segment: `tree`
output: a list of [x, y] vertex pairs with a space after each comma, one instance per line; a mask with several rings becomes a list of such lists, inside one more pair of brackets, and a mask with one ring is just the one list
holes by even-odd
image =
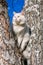
[[[40, 3], [39, 5], [40, 1], [38, 0], [31, 0], [33, 1], [29, 0], [24, 0], [26, 1], [25, 4], [27, 6], [24, 6], [23, 10], [20, 14], [20, 18], [21, 16], [21, 14], [26, 18], [22, 19], [19, 21], [18, 22], [13, 19], [13, 25], [13, 30], [11, 30], [9, 22], [9, 19], [7, 11], [7, 5], [5, 1], [6, 0], [0, 0], [0, 65], [30, 65], [28, 64], [35, 65], [41, 65], [41, 53], [42, 55], [41, 46], [41, 38], [40, 27], [41, 29], [40, 25], [41, 27], [40, 22], [40, 12], [39, 11], [40, 7], [39, 9]], [[19, 31], [14, 29], [18, 27], [15, 27], [15, 22], [17, 26], [22, 26], [23, 28], [22, 29], [18, 28], [18, 29], [23, 30], [19, 32], [19, 36], [18, 33], [15, 32], [17, 31]], [[22, 50], [22, 45], [24, 42], [25, 44], [25, 37], [27, 41], [26, 42], [27, 44], [26, 45], [24, 44], [25, 45], [25, 49], [24, 46]], [[19, 46], [19, 42], [21, 39], [22, 37], [21, 46], [21, 47]], [[20, 39], [18, 42], [19, 37], [20, 35]], [[15, 16], [17, 14], [16, 12]], [[16, 16], [12, 17], [14, 18]], [[26, 23], [25, 21], [26, 19]], [[30, 57], [29, 55], [30, 53]], [[21, 21], [22, 20], [24, 21]], [[26, 34], [27, 33], [29, 34]]]

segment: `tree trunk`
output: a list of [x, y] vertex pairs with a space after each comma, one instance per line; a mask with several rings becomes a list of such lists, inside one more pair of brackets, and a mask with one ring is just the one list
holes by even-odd
[[[25, 16], [26, 16], [27, 22], [26, 23], [27, 23], [27, 25], [29, 25], [30, 28], [31, 28], [31, 30], [33, 29], [33, 31], [31, 31], [31, 36], [29, 37], [29, 44], [28, 45], [29, 46], [30, 43], [30, 47], [32, 45], [30, 53], [31, 52], [31, 55], [30, 58], [28, 59], [24, 57], [23, 53], [20, 51], [20, 49], [15, 45], [18, 44], [18, 41], [16, 37], [16, 35], [13, 35], [14, 32], [12, 32], [12, 30], [10, 29], [10, 25], [9, 25], [9, 18], [8, 18], [7, 7], [6, 7], [8, 5], [6, 3], [4, 0], [0, 0], [0, 65], [29, 65], [29, 62], [30, 62], [30, 65], [41, 65], [42, 62], [42, 65], [43, 65], [42, 61], [43, 62], [43, 59], [40, 57], [43, 56], [42, 52], [43, 53], [43, 50], [42, 49], [43, 49], [43, 33], [42, 32], [43, 32], [42, 28], [43, 28], [43, 22], [42, 21], [43, 21], [43, 12], [41, 8], [42, 8], [43, 3], [40, 2], [38, 2], [38, 0], [32, 0], [33, 4], [32, 4], [32, 7], [34, 4], [38, 4], [39, 5], [39, 9], [38, 10], [42, 14], [38, 16], [36, 16], [36, 14], [34, 14], [34, 12], [29, 12], [29, 11], [26, 11], [27, 8], [25, 6], [23, 10], [25, 12]], [[36, 35], [35, 37], [32, 37], [32, 35], [35, 33]], [[33, 27], [35, 26], [35, 29], [32, 28]], [[42, 44], [42, 49], [41, 49], [41, 44]], [[42, 5], [40, 5], [40, 3], [42, 4]], [[28, 14], [29, 14], [29, 17], [28, 17]], [[32, 14], [34, 15], [32, 16]], [[32, 42], [30, 42], [32, 40]], [[41, 37], [42, 37], [42, 40]], [[42, 17], [40, 18], [40, 17]], [[40, 20], [40, 19], [42, 19]], [[27, 32], [27, 30], [26, 31]], [[28, 3], [27, 3], [28, 4]], [[40, 6], [41, 6], [41, 7]], [[35, 16], [34, 16], [35, 15]], [[36, 17], [35, 17], [36, 16]], [[42, 31], [42, 32], [41, 32]], [[25, 34], [24, 34], [25, 35]], [[29, 55], [29, 54], [28, 55]]]

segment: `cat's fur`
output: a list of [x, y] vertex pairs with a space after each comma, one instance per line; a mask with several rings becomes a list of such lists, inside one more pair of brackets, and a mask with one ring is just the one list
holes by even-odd
[[[31, 64], [32, 61], [32, 64], [36, 63], [36, 60], [35, 59], [36, 59], [35, 56], [37, 56], [37, 53], [39, 55], [40, 52], [41, 52], [41, 47], [40, 44], [39, 44], [40, 42], [37, 41], [38, 36], [36, 36], [37, 31], [36, 30], [37, 28], [35, 30], [35, 25], [34, 26], [32, 25], [32, 27], [29, 27], [28, 23], [27, 23], [27, 20], [26, 18], [24, 12], [21, 12], [21, 13], [14, 13], [13, 20], [12, 22], [13, 22], [13, 30], [17, 37], [17, 41], [18, 42], [17, 45], [20, 50], [20, 52], [22, 52], [23, 55], [27, 60], [28, 65]], [[38, 60], [37, 61], [39, 60], [39, 57], [41, 58], [41, 56], [36, 57], [38, 58]], [[30, 23], [32, 21], [30, 16], [30, 20], [31, 20]], [[31, 31], [36, 31], [36, 33]], [[35, 60], [35, 62], [33, 63], [33, 61]], [[34, 58], [33, 58], [33, 55], [34, 55]], [[40, 60], [39, 63], [37, 62], [39, 64], [40, 63]], [[33, 24], [32, 23], [30, 25]], [[31, 32], [31, 34], [29, 32]], [[35, 44], [35, 43], [37, 43]], [[37, 47], [35, 48], [35, 47]], [[37, 48], [37, 50], [36, 49]], [[35, 51], [37, 51], [35, 52]], [[33, 60], [31, 61], [31, 60]], [[37, 41], [37, 42], [36, 42]], [[40, 47], [40, 48], [39, 48]], [[38, 52], [39, 52], [39, 53]], [[35, 54], [36, 54], [36, 55]], [[40, 54], [41, 55], [41, 54]], [[36, 65], [36, 64], [35, 65]]]
[[29, 60], [28, 61], [30, 64], [31, 51], [31, 45], [29, 43], [30, 47], [28, 46], [29, 40], [29, 38], [31, 34], [29, 34], [29, 31], [31, 32], [31, 29], [29, 30], [29, 25], [28, 27], [26, 23], [26, 19], [24, 15], [23, 13], [22, 15], [22, 11], [21, 13], [14, 13], [13, 22], [13, 30], [17, 36], [17, 41], [18, 41], [17, 45], [20, 50], [20, 52], [22, 52], [24, 57]]

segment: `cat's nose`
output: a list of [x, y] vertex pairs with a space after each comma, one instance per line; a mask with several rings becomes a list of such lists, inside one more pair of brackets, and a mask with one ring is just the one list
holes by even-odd
[[16, 20], [19, 22], [19, 19]]
[[20, 20], [17, 20], [16, 23], [18, 26], [20, 24]]

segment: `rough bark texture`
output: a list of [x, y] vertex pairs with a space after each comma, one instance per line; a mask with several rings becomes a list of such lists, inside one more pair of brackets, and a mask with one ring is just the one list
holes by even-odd
[[[6, 7], [7, 6], [4, 0], [0, 0], [0, 65], [28, 65], [29, 62], [29, 60], [27, 61], [27, 58], [24, 57], [23, 53], [20, 51], [20, 49], [17, 47], [17, 45], [16, 45], [18, 42], [17, 42], [17, 39], [15, 35], [13, 36], [13, 32], [10, 30], [10, 27], [9, 27], [10, 25], [9, 25], [9, 19], [7, 14], [7, 8]], [[33, 34], [33, 31], [37, 33], [36, 37], [38, 35], [38, 38], [36, 39], [36, 38], [30, 36], [30, 40], [29, 41], [30, 41], [30, 43], [31, 43], [30, 46], [32, 45], [32, 50], [30, 51], [32, 53], [30, 58], [30, 61], [31, 61], [31, 65], [43, 65], [43, 4], [42, 1], [40, 2], [39, 6], [40, 6], [40, 10], [39, 10], [41, 14], [40, 15], [38, 18], [33, 18], [34, 19], [34, 21], [36, 20], [36, 21], [38, 21], [37, 23], [35, 22], [34, 26], [36, 27], [36, 29], [32, 31]], [[29, 13], [30, 16], [30, 19], [29, 19], [30, 22], [29, 23], [27, 22], [29, 25], [31, 29], [33, 25], [32, 19], [31, 19], [32, 13]], [[28, 20], [28, 12], [25, 12], [25, 14], [27, 16], [27, 20]], [[42, 53], [42, 63], [40, 58], [41, 58], [41, 56], [39, 56], [39, 55], [41, 55], [40, 53]], [[41, 27], [38, 27], [38, 25], [37, 25], [39, 23], [41, 25]], [[38, 1], [36, 0], [35, 1], [33, 0], [34, 4]], [[41, 52], [41, 45], [42, 45], [42, 52]], [[39, 53], [38, 57], [37, 57], [37, 52]], [[42, 36], [42, 39], [41, 38], [40, 35]], [[31, 39], [32, 39], [32, 43], [31, 43]], [[37, 29], [37, 27], [39, 28]], [[39, 62], [37, 62], [38, 60]], [[31, 25], [32, 24], [32, 26]], [[40, 5], [41, 4], [41, 5]], [[3, 7], [4, 6], [4, 7]], [[37, 20], [36, 19], [37, 19]], [[41, 19], [41, 20], [40, 19]], [[40, 23], [39, 22], [40, 22]], [[37, 51], [36, 51], [37, 50]], [[38, 50], [39, 50], [39, 51]], [[36, 52], [35, 52], [36, 51]], [[40, 59], [40, 60], [39, 60]], [[28, 63], [27, 62], [28, 62]]]
[[9, 25], [9, 19], [7, 14], [7, 10], [5, 6], [4, 8], [0, 2], [0, 65], [21, 65], [21, 53], [20, 55], [19, 51], [15, 45], [15, 41], [14, 38], [15, 36], [13, 38], [13, 36], [10, 30]]
[[41, 14], [41, 18], [40, 16], [41, 20], [41, 31], [42, 39], [41, 43], [42, 49], [42, 65], [43, 65], [43, 0], [41, 0], [40, 6]]

